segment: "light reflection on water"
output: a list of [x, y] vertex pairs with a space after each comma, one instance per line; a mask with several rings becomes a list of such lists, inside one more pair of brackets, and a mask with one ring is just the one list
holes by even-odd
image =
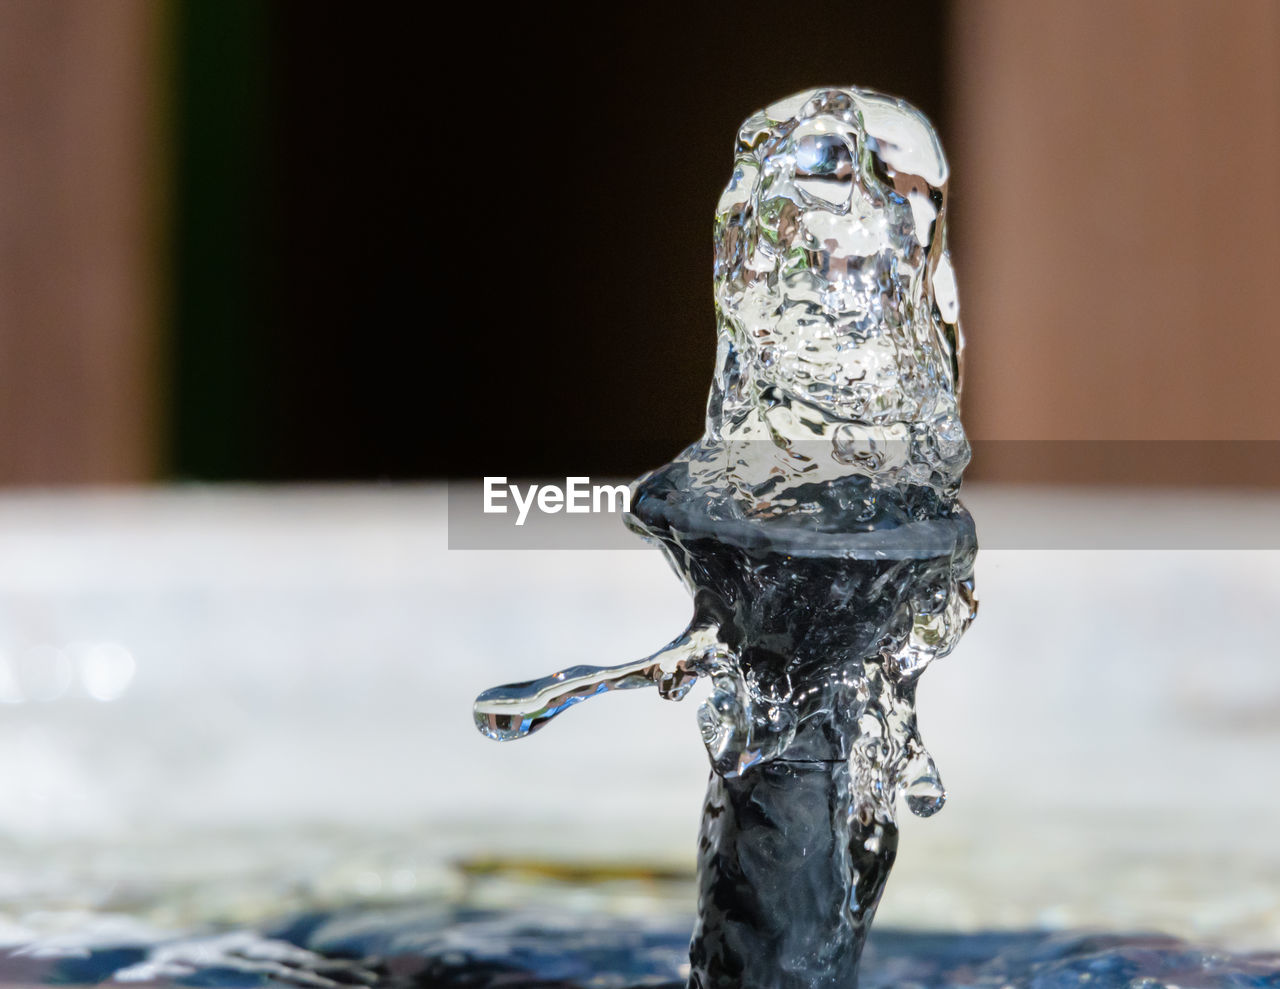
[[[256, 930], [216, 931], [197, 936], [173, 937], [110, 917], [79, 918], [75, 936], [48, 936], [0, 955], [0, 985], [47, 983], [79, 985], [108, 981], [145, 985], [296, 986], [505, 987], [509, 989], [678, 989], [688, 975], [687, 947], [692, 918], [673, 916], [655, 918], [610, 916], [609, 912], [499, 911], [419, 905], [413, 907], [356, 909], [304, 915]], [[859, 983], [861, 989], [1052, 989], [1087, 985], [1092, 989], [1238, 989], [1280, 986], [1280, 952], [1231, 955], [1157, 935], [1024, 931], [964, 933], [877, 929], [872, 932]]]
[[69, 697], [85, 697], [105, 703], [117, 700], [125, 694], [134, 678], [137, 666], [133, 653], [120, 643], [75, 641], [62, 646], [39, 642], [18, 649], [0, 650], [0, 703], [15, 705], [29, 702], [46, 703]]

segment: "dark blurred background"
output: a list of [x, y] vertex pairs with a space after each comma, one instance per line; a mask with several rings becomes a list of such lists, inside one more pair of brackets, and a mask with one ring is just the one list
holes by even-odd
[[630, 5], [594, 6], [589, 16], [544, 10], [501, 18], [488, 9], [449, 24], [415, 4], [384, 6], [372, 12], [346, 4], [224, 2], [185, 3], [176, 8], [179, 167], [172, 471], [185, 476], [286, 479], [636, 473], [664, 461], [698, 433], [715, 350], [710, 280], [711, 212], [728, 173], [736, 127], [753, 109], [821, 79], [859, 78], [912, 99], [941, 119], [943, 6], [867, 3], [860, 15], [895, 27], [853, 58], [847, 31], [814, 30], [851, 16], [846, 4], [810, 7], [803, 19], [779, 17], [766, 3], [738, 7], [732, 19], [712, 3], [662, 15]]
[[[739, 121], [774, 98], [822, 83], [851, 83], [903, 95], [933, 118], [953, 161], [952, 238], [970, 347], [965, 420], [979, 440], [1271, 440], [1280, 438], [1280, 412], [1271, 397], [1280, 348], [1272, 286], [1280, 242], [1280, 6], [1269, 0], [1233, 0], [1230, 17], [1194, 0], [914, 2], [751, 3], [511, 12], [479, 5], [445, 14], [426, 5], [240, 0], [1, 0], [0, 34], [0, 482], [24, 484], [111, 483], [169, 479], [292, 481], [635, 473], [664, 461], [699, 433], [715, 345], [710, 282], [711, 220]], [[1189, 462], [1178, 483], [1203, 481], [1203, 468]], [[1053, 457], [1041, 456], [1043, 479], [1054, 480]]]

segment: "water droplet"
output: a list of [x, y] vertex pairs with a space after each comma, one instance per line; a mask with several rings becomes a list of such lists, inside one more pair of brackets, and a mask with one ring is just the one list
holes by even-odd
[[946, 793], [931, 757], [926, 754], [917, 757], [909, 763], [907, 769], [909, 781], [904, 788], [904, 798], [909, 811], [919, 817], [929, 817], [941, 810], [945, 803]]

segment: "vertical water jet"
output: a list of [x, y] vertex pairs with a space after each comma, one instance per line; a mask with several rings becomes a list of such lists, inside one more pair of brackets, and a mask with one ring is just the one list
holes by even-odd
[[975, 527], [957, 497], [970, 449], [958, 416], [962, 345], [955, 280], [946, 246], [947, 163], [928, 120], [902, 100], [855, 88], [821, 88], [780, 101], [748, 118], [738, 133], [733, 173], [716, 209], [714, 281], [719, 346], [704, 435], [671, 462], [635, 481], [628, 526], [661, 548], [694, 597], [694, 616], [686, 632], [646, 659], [611, 668], [575, 667], [537, 681], [487, 690], [476, 702], [476, 725], [493, 739], [522, 738], [580, 700], [611, 690], [651, 685], [679, 700], [698, 677], [712, 685], [697, 717], [712, 768], [698, 846], [699, 918], [691, 946], [690, 986], [696, 989], [852, 989], [867, 931], [897, 850], [896, 797], [922, 817], [940, 810], [946, 793], [917, 729], [914, 706], [917, 677], [932, 660], [951, 651], [974, 616]]

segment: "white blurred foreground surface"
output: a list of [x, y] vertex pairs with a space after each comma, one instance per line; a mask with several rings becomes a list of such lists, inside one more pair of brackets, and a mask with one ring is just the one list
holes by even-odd
[[[0, 502], [0, 920], [15, 931], [76, 926], [81, 911], [129, 913], [152, 925], [253, 920], [355, 901], [455, 896], [470, 880], [451, 863], [495, 859], [648, 865], [691, 872], [706, 766], [694, 716], [699, 693], [676, 705], [640, 690], [589, 701], [527, 741], [499, 746], [472, 729], [469, 703], [481, 689], [579, 663], [612, 664], [649, 653], [683, 629], [690, 604], [657, 551], [447, 552], [444, 489], [189, 490], [129, 494], [5, 495]], [[1280, 601], [1280, 551], [1065, 551], [993, 550], [978, 557], [979, 618], [957, 651], [925, 673], [920, 692], [920, 726], [950, 791], [945, 812], [929, 821], [905, 820], [900, 855], [880, 914], [884, 923], [951, 929], [1059, 925], [1154, 929], [1243, 948], [1280, 945], [1280, 672], [1275, 643]], [[1041, 511], [1049, 495], [977, 488], [966, 496], [982, 534], [983, 512]], [[1274, 523], [1280, 500], [1242, 498], [1236, 511], [1216, 494], [1212, 516], [1240, 525]], [[1171, 495], [1188, 514], [1196, 515], [1196, 495]]]

